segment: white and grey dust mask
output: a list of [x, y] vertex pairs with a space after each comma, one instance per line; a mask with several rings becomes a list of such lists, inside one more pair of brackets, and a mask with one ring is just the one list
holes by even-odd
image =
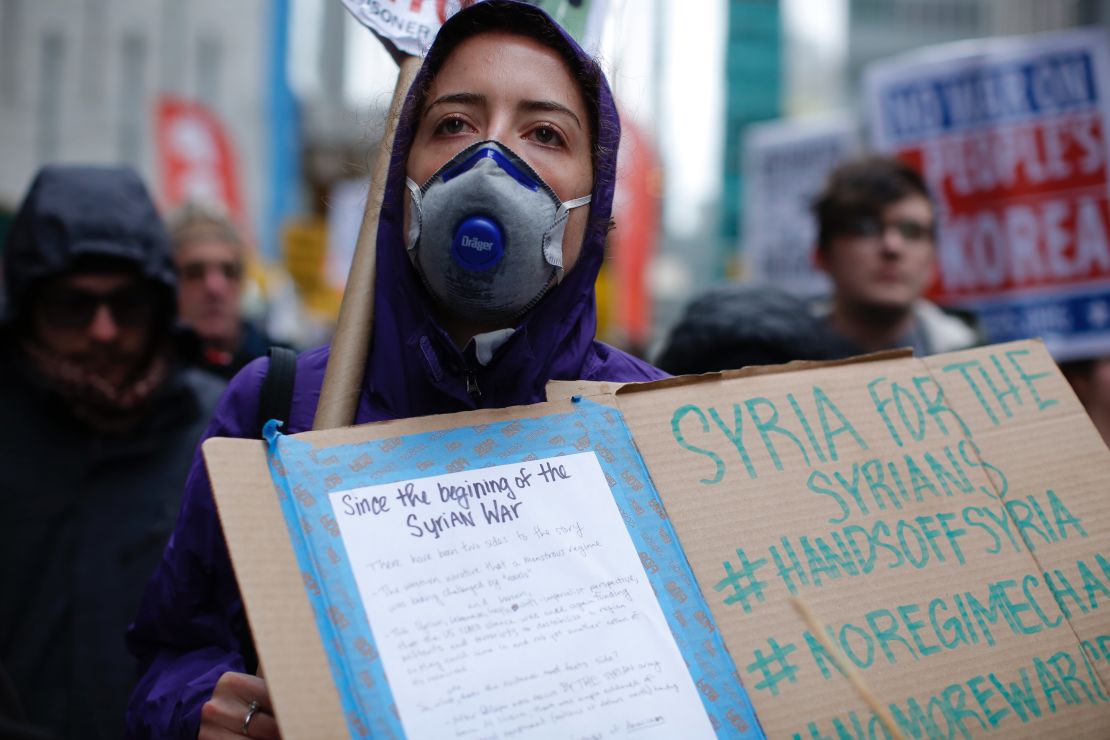
[[530, 165], [504, 145], [490, 139], [467, 147], [445, 164], [422, 186], [407, 178], [412, 208], [407, 244], [408, 254], [433, 298], [461, 318], [480, 324], [499, 324], [513, 321], [532, 308], [563, 275], [563, 237], [570, 210], [590, 203], [591, 195], [563, 202]]

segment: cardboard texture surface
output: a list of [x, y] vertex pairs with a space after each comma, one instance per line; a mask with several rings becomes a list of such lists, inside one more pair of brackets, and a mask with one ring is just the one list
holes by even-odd
[[883, 736], [876, 721], [812, 639], [788, 599], [795, 592], [812, 607], [908, 737], [998, 733], [1008, 737], [1105, 736], [1110, 720], [1107, 649], [1110, 645], [1110, 533], [1105, 481], [1110, 479], [1110, 455], [1042, 345], [1029, 341], [920, 360], [907, 358], [682, 385], [616, 396], [761, 720], [770, 737]]
[[[215, 438], [207, 440], [202, 447], [230, 557], [242, 594], [257, 651], [268, 683], [284, 740], [330, 740], [350, 737], [338, 694], [288, 535], [275, 487], [268, 468], [264, 443], [259, 440]], [[554, 403], [435, 416], [307, 432], [295, 436], [320, 448], [472, 424], [531, 417], [570, 409], [570, 400]]]
[[[1110, 455], [1040, 342], [1023, 342], [922, 359], [894, 355], [844, 365], [792, 367], [787, 373], [717, 376], [624, 387], [608, 398], [623, 414], [766, 732], [771, 737], [883, 737], [875, 718], [817, 645], [789, 601], [801, 596], [822, 621], [907, 736], [1104, 737], [1110, 724], [1110, 566]], [[286, 738], [346, 737], [346, 728], [266, 467], [262, 445], [258, 441], [212, 440], [204, 448], [229, 546]], [[526, 407], [415, 419], [296, 435], [318, 447], [564, 411], [568, 400]]]
[[292, 740], [328, 740], [348, 737], [347, 727], [308, 600], [267, 465], [264, 443], [259, 440], [217, 439], [206, 440], [203, 451], [228, 548], [283, 737]]
[[620, 388], [623, 384], [603, 381], [587, 381], [583, 380], [569, 381], [549, 381], [546, 387], [546, 393], [548, 401], [553, 401], [569, 399], [573, 396], [593, 397], [610, 395]]
[[[491, 422], [491, 413], [454, 418], [455, 427], [335, 445], [266, 432], [270, 471], [281, 492], [279, 500], [352, 736], [429, 738], [456, 737], [615, 737], [658, 738], [714, 736], [713, 727], [738, 740], [763, 737], [705, 601], [663, 511], [637, 449], [618, 413], [606, 405], [583, 400], [513, 410], [518, 417]], [[459, 687], [485, 687], [460, 696]]]

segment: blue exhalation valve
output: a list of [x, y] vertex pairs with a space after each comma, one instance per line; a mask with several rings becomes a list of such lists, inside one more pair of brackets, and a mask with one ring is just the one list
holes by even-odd
[[466, 218], [457, 227], [452, 245], [452, 255], [457, 264], [466, 269], [473, 271], [486, 271], [498, 265], [504, 254], [504, 248], [502, 231], [499, 225], [489, 217], [479, 215]]

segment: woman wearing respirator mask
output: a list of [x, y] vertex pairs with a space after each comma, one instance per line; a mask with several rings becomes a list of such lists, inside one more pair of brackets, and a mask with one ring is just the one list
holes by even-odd
[[[452, 16], [437, 35], [407, 100], [398, 127], [378, 234], [374, 332], [355, 423], [538, 402], [549, 379], [641, 381], [664, 377], [660, 370], [595, 340], [596, 310], [593, 288], [602, 260], [613, 200], [619, 125], [614, 101], [598, 65], [540, 9], [509, 0], [487, 0]], [[132, 698], [127, 724], [130, 737], [215, 737], [242, 733], [245, 723], [251, 737], [278, 737], [264, 678], [252, 675], [258, 666], [201, 458], [196, 457], [175, 533], [128, 637], [143, 674]], [[257, 438], [257, 399], [268, 361], [251, 363], [232, 381], [209, 430], [209, 436]], [[300, 354], [291, 412], [284, 429], [291, 434], [311, 428], [328, 354], [327, 347]]]

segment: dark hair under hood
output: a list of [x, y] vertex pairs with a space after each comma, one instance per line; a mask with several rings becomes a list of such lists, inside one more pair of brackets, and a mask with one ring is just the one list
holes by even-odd
[[[596, 329], [595, 280], [600, 270], [612, 207], [620, 124], [613, 97], [599, 65], [556, 23], [538, 7], [509, 0], [485, 0], [455, 14], [441, 27], [403, 106], [394, 143], [377, 238], [377, 270], [375, 290], [374, 348], [368, 363], [367, 376], [372, 394], [400, 417], [443, 411], [443, 403], [429, 387], [426, 393], [413, 393], [415, 365], [428, 365], [433, 376], [441, 365], [462, 361], [457, 350], [432, 315], [432, 299], [426, 294], [405, 250], [403, 223], [406, 163], [426, 91], [436, 71], [463, 40], [487, 31], [510, 31], [535, 39], [537, 29], [546, 38], [538, 40], [556, 50], [566, 62], [596, 118], [592, 123], [594, 134], [594, 184], [589, 219], [578, 262], [538, 305], [522, 318], [513, 334], [483, 373], [487, 378], [480, 405], [491, 406], [520, 403], [522, 399], [541, 397], [548, 379], [582, 377], [583, 365], [588, 362]], [[396, 371], [399, 363], [409, 372], [407, 378]], [[589, 100], [592, 90], [596, 91], [596, 100]]]
[[34, 179], [14, 218], [3, 247], [4, 302], [0, 314], [0, 324], [13, 325], [26, 315], [34, 289], [45, 279], [79, 271], [111, 269], [131, 270], [160, 287], [162, 310], [161, 319], [169, 324], [175, 316], [176, 279], [166, 230], [140, 177], [128, 167], [71, 166], [53, 165], [42, 168]]

